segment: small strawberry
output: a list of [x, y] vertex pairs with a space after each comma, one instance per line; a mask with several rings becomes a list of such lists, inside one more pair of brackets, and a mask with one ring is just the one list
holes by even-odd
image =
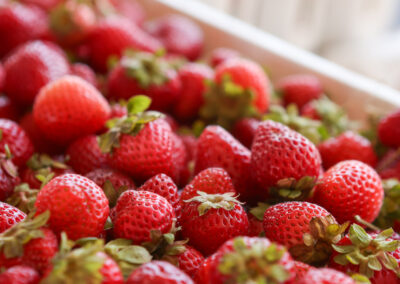
[[71, 65], [71, 74], [79, 77], [85, 80], [97, 88], [98, 86], [98, 84], [95, 72], [87, 65], [82, 63], [75, 63]]
[[185, 249], [183, 253], [178, 254], [178, 267], [184, 272], [193, 278], [202, 264], [204, 260], [204, 256], [198, 251], [192, 247], [188, 245], [184, 245]]
[[282, 198], [290, 200], [307, 198], [314, 184], [314, 182], [319, 175], [321, 164], [321, 158], [319, 152], [312, 142], [300, 134], [279, 123], [271, 121], [264, 121], [258, 126], [251, 150], [251, 172], [254, 180], [258, 184], [259, 188], [276, 198]]
[[398, 150], [392, 149], [388, 149], [385, 154], [381, 157], [378, 164], [376, 168], [378, 172], [382, 179], [391, 179], [391, 178], [400, 180], [400, 151]]
[[165, 59], [156, 54], [140, 52], [128, 53], [124, 56], [116, 67], [109, 74], [107, 85], [107, 89], [109, 96], [115, 99], [128, 99], [135, 95], [144, 94], [148, 96], [152, 99], [151, 109], [163, 111], [169, 110], [174, 102], [179, 96], [181, 85], [180, 80], [176, 72], [168, 63]]
[[309, 118], [315, 120], [320, 120], [322, 119], [316, 108], [315, 101], [313, 100], [304, 105], [301, 109], [301, 115], [304, 117]]
[[212, 266], [214, 263], [215, 259], [218, 255], [215, 253], [214, 253], [204, 260], [197, 272], [193, 278], [194, 279], [196, 284], [210, 284], [211, 272]]
[[356, 282], [349, 276], [343, 273], [333, 269], [327, 268], [322, 268], [318, 269], [312, 268], [307, 271], [296, 283], [301, 284], [322, 284], [320, 283], [329, 284], [335, 284], [339, 283], [344, 284], [356, 284]]
[[26, 218], [26, 214], [13, 206], [3, 202], [0, 202], [0, 233], [2, 233], [16, 224], [22, 221]]
[[339, 163], [332, 167], [325, 173], [316, 186], [313, 198], [313, 202], [325, 208], [341, 223], [348, 221], [353, 221], [355, 216], [358, 215], [367, 222], [372, 222], [378, 215], [382, 205], [384, 192], [380, 178], [376, 172], [370, 166], [358, 161], [350, 160]]
[[173, 265], [167, 262], [163, 261], [152, 261], [145, 264], [133, 271], [131, 275], [127, 278], [126, 284], [136, 284], [153, 283], [184, 284], [194, 284], [193, 280], [185, 273]]
[[180, 80], [182, 85], [182, 90], [179, 98], [176, 102], [173, 109], [174, 116], [182, 122], [186, 122], [192, 120], [197, 117], [199, 110], [204, 103], [204, 94], [206, 90], [206, 80], [211, 80], [213, 76], [213, 70], [207, 66], [203, 64], [195, 63], [188, 63], [179, 69], [178, 74]]
[[[10, 100], [7, 96], [0, 96], [0, 118], [7, 119], [15, 121], [17, 121], [19, 116], [19, 112], [17, 107], [15, 103]], [[1, 87], [0, 88], [0, 93], [1, 91]], [[1, 80], [1, 78], [0, 78], [0, 82]], [[1, 77], [1, 74], [0, 75], [0, 76]]]
[[312, 100], [320, 98], [323, 92], [322, 88], [321, 83], [318, 78], [312, 75], [292, 75], [281, 79], [277, 84], [277, 92], [281, 94], [283, 98], [284, 104], [287, 105], [294, 103], [300, 109], [306, 104]]
[[250, 149], [252, 145], [256, 131], [260, 123], [260, 121], [256, 119], [252, 118], [243, 118], [245, 119], [238, 120], [235, 124], [232, 130], [232, 133], [235, 138], [240, 141], [243, 145]]
[[63, 230], [67, 233], [70, 239], [75, 240], [84, 237], [93, 237], [98, 235], [103, 229], [109, 214], [109, 208], [107, 199], [101, 188], [97, 186], [94, 182], [85, 177], [74, 174], [66, 174], [61, 176], [54, 178], [41, 189], [37, 197], [35, 205], [38, 214], [49, 210], [51, 214], [48, 225], [55, 233], [60, 234]]
[[378, 128], [378, 132], [379, 138], [382, 143], [387, 146], [394, 147], [399, 147], [400, 145], [400, 129], [399, 125], [400, 121], [400, 110], [398, 110], [386, 116], [379, 122]]
[[38, 272], [34, 269], [28, 266], [20, 265], [16, 265], [6, 270], [0, 274], [0, 284], [11, 284], [9, 283], [18, 284], [38, 284], [40, 280], [40, 276]]
[[205, 255], [209, 255], [215, 252], [219, 246], [229, 239], [241, 235], [245, 235], [248, 231], [248, 222], [247, 215], [235, 197], [233, 193], [217, 194], [209, 194], [199, 191], [197, 196], [185, 201], [182, 211], [180, 222], [183, 237], [189, 239], [189, 243]]
[[217, 48], [212, 51], [210, 61], [211, 66], [215, 67], [224, 62], [230, 59], [240, 57], [240, 55], [238, 51], [228, 48]]
[[108, 103], [100, 93], [90, 84], [78, 77], [74, 76], [65, 76], [47, 85], [41, 90], [34, 103], [33, 112], [35, 122], [46, 137], [60, 144], [64, 145], [78, 138], [95, 132], [101, 129], [106, 121], [109, 117], [111, 111]]
[[192, 175], [192, 167], [189, 167], [189, 160], [187, 151], [183, 141], [180, 136], [174, 133], [172, 134], [173, 142], [173, 158], [177, 174], [176, 181], [177, 179], [177, 184], [180, 186], [185, 186]]
[[302, 278], [303, 278], [306, 273], [311, 269], [313, 268], [313, 267], [305, 263], [298, 261], [294, 261], [294, 265], [296, 274], [296, 280], [298, 281]]
[[4, 90], [10, 98], [20, 104], [29, 105], [33, 103], [35, 98], [38, 94], [40, 89], [49, 83], [69, 73], [70, 71], [69, 64], [66, 57], [61, 49], [55, 45], [49, 42], [37, 41], [33, 41], [25, 44], [14, 50], [6, 60], [4, 64], [5, 72], [6, 73]]

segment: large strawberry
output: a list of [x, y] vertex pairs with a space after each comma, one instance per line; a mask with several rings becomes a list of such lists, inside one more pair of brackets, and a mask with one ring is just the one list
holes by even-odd
[[279, 123], [271, 121], [264, 121], [258, 125], [251, 151], [251, 174], [261, 190], [267, 192], [274, 197], [289, 199], [306, 199], [313, 186], [313, 182], [319, 175], [321, 164], [321, 160], [319, 152], [312, 142], [300, 134]]
[[313, 201], [325, 208], [341, 223], [348, 221], [354, 221], [354, 217], [357, 215], [368, 222], [372, 222], [377, 217], [382, 205], [384, 192], [380, 178], [376, 172], [369, 166], [359, 161], [349, 160], [337, 164], [328, 170], [323, 176], [316, 186], [313, 198]]
[[395, 147], [399, 147], [400, 145], [400, 129], [399, 125], [400, 121], [400, 110], [396, 110], [383, 118], [380, 122], [378, 128], [378, 133], [380, 141], [384, 144], [388, 146]]
[[95, 132], [101, 129], [108, 118], [110, 114], [110, 107], [108, 103], [95, 87], [78, 77], [74, 76], [65, 76], [45, 86], [40, 92], [35, 101], [33, 109], [34, 119], [36, 124], [46, 137], [60, 144], [64, 145], [78, 138]]
[[322, 268], [318, 269], [312, 268], [314, 269], [310, 269], [298, 280], [297, 284], [322, 284], [320, 283], [328, 284], [335, 284], [339, 283], [344, 284], [356, 284], [355, 280], [354, 280], [349, 276], [339, 271], [333, 269], [327, 268]]
[[109, 210], [108, 201], [102, 189], [92, 181], [85, 177], [74, 174], [66, 174], [61, 176], [54, 178], [41, 189], [37, 197], [35, 205], [38, 214], [49, 210], [51, 214], [48, 224], [53, 231], [58, 234], [65, 231], [70, 239], [76, 240], [83, 237], [95, 237], [101, 233], [103, 229], [109, 214]]
[[13, 206], [6, 203], [0, 202], [0, 233], [2, 233], [16, 224], [24, 220], [26, 216], [26, 214]]
[[70, 70], [68, 61], [62, 50], [52, 43], [40, 41], [33, 41], [25, 44], [13, 51], [4, 63], [5, 75], [6, 73], [4, 90], [11, 99], [21, 104], [28, 105], [32, 104], [40, 89], [48, 83], [68, 74]]
[[248, 221], [246, 213], [232, 193], [218, 194], [209, 194], [199, 191], [197, 196], [185, 201], [182, 211], [182, 215], [180, 219], [180, 224], [182, 227], [182, 236], [189, 239], [189, 243], [205, 255], [209, 255], [215, 252], [217, 248], [227, 240], [236, 236], [245, 235], [248, 230]]
[[38, 272], [34, 269], [28, 266], [20, 265], [16, 265], [6, 270], [2, 273], [0, 275], [0, 284], [7, 284], [11, 283], [20, 284], [38, 284], [40, 280], [40, 276]]

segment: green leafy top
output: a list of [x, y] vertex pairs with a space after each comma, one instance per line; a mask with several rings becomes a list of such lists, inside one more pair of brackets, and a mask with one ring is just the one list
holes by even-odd
[[375, 221], [375, 224], [379, 227], [383, 229], [388, 228], [394, 225], [394, 221], [400, 221], [400, 182], [396, 179], [388, 179], [383, 181], [383, 186], [385, 194], [383, 204], [379, 215]]
[[258, 202], [256, 207], [251, 208], [249, 211], [252, 215], [256, 217], [259, 221], [263, 221], [265, 211], [270, 207], [270, 205], [266, 203], [260, 202]]
[[311, 192], [314, 187], [316, 183], [316, 177], [305, 176], [298, 180], [294, 178], [287, 178], [279, 180], [276, 185], [271, 188], [270, 190], [272, 198], [276, 200], [274, 201], [280, 202], [284, 201], [305, 200], [310, 196]]
[[9, 147], [8, 144], [5, 144], [4, 149], [4, 153], [0, 153], [0, 165], [2, 169], [3, 169], [5, 173], [14, 178], [18, 176], [18, 169], [12, 161], [13, 156]]
[[226, 210], [230, 210], [234, 209], [237, 204], [241, 204], [234, 195], [235, 193], [230, 192], [222, 194], [208, 194], [201, 191], [197, 191], [198, 195], [190, 199], [183, 201], [188, 203], [191, 202], [199, 202], [198, 208], [199, 216], [206, 214], [210, 209], [219, 209], [221, 208]]
[[39, 190], [37, 189], [31, 189], [27, 183], [23, 183], [16, 186], [13, 193], [6, 201], [9, 204], [20, 209], [22, 211], [26, 213], [28, 213], [33, 212], [35, 208], [34, 206]]
[[32, 155], [32, 157], [28, 160], [27, 165], [28, 167], [35, 171], [46, 168], [67, 169], [69, 168], [65, 163], [57, 161], [51, 158], [49, 155], [45, 154], [40, 154], [36, 153]]

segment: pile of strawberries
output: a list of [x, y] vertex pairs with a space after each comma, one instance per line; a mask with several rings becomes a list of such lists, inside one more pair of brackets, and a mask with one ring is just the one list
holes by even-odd
[[382, 117], [372, 116], [368, 128], [350, 120], [342, 108], [330, 100], [318, 78], [302, 74], [283, 78], [273, 86], [260, 64], [245, 58], [233, 49], [219, 48], [203, 56], [204, 36], [198, 24], [180, 15], [169, 15], [149, 21], [139, 3], [129, 0], [24, 0], [16, 1], [0, 0], [0, 192], [0, 283], [32, 284], [37, 283], [96, 283], [214, 284], [281, 283], [290, 284], [351, 283], [400, 284], [400, 110]]

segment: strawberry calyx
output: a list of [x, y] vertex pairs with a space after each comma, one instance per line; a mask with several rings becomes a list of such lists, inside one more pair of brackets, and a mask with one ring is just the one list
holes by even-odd
[[103, 190], [106, 196], [109, 201], [109, 205], [111, 208], [115, 206], [119, 196], [125, 191], [129, 189], [127, 186], [120, 186], [119, 188], [115, 188], [109, 179], [104, 182], [103, 189]]
[[400, 277], [400, 271], [398, 262], [389, 252], [395, 251], [400, 245], [400, 241], [390, 239], [394, 232], [392, 228], [386, 229], [380, 233], [374, 238], [370, 235], [360, 226], [356, 224], [350, 226], [348, 237], [351, 242], [351, 245], [337, 245], [333, 244], [332, 246], [335, 251], [339, 253], [334, 259], [335, 262], [341, 265], [346, 265], [351, 264], [359, 266], [359, 272], [369, 278], [373, 277], [375, 271], [379, 271], [385, 268], [385, 269], [394, 271]]
[[256, 207], [251, 208], [249, 211], [257, 220], [262, 221], [263, 221], [265, 211], [270, 207], [270, 205], [266, 203], [260, 202], [258, 202]]
[[64, 163], [53, 159], [48, 155], [46, 154], [42, 154], [34, 153], [31, 158], [28, 160], [27, 165], [29, 168], [35, 171], [43, 169], [51, 168], [62, 169], [66, 169], [70, 168]]
[[356, 273], [357, 274], [352, 274], [351, 277], [355, 282], [355, 283], [360, 284], [371, 284], [370, 280], [364, 275]]
[[206, 214], [208, 210], [213, 209], [220, 209], [231, 210], [235, 208], [236, 204], [242, 204], [234, 195], [236, 193], [230, 192], [222, 194], [208, 194], [201, 191], [197, 191], [198, 195], [190, 199], [183, 201], [188, 203], [191, 202], [196, 202], [200, 203], [198, 206], [198, 210], [199, 216]]
[[13, 156], [9, 147], [7, 143], [4, 147], [4, 153], [0, 153], [0, 165], [1, 167], [4, 171], [7, 174], [11, 177], [16, 178], [18, 175], [18, 169], [16, 165], [12, 162], [12, 158]]
[[299, 181], [294, 178], [287, 178], [279, 180], [276, 185], [270, 188], [270, 194], [274, 197], [279, 200], [291, 201], [296, 200], [306, 200], [309, 196], [316, 183], [316, 177], [304, 176]]
[[110, 153], [113, 148], [119, 148], [119, 140], [121, 135], [124, 134], [132, 135], [133, 136], [139, 133], [142, 128], [148, 123], [164, 116], [160, 113], [155, 111], [145, 111], [151, 105], [151, 100], [149, 97], [142, 95], [138, 95], [133, 97], [128, 101], [127, 106], [128, 115], [121, 118], [114, 118], [106, 122], [106, 126], [109, 130], [103, 134], [99, 138], [99, 147], [103, 153]]
[[290, 274], [280, 263], [280, 261], [286, 252], [286, 249], [273, 243], [267, 246], [261, 241], [257, 241], [248, 247], [242, 237], [237, 237], [233, 242], [233, 251], [223, 255], [219, 264], [218, 269], [221, 274], [226, 276], [235, 283], [282, 283], [288, 279]]
[[303, 244], [293, 246], [289, 250], [294, 259], [316, 266], [322, 266], [328, 261], [333, 251], [332, 244], [336, 244], [343, 236], [350, 222], [347, 222], [341, 225], [337, 223], [335, 219], [331, 214], [325, 217], [313, 217], [310, 222], [309, 227], [309, 231], [303, 235]]
[[254, 91], [249, 88], [245, 88], [233, 82], [229, 74], [225, 74], [220, 82], [207, 81], [208, 89], [204, 95], [205, 103], [203, 107], [200, 110], [199, 114], [202, 119], [209, 124], [217, 124], [227, 129], [231, 129], [235, 122], [241, 118], [250, 117], [256, 117], [260, 115], [254, 106], [253, 103], [255, 96]]
[[29, 213], [34, 211], [34, 205], [36, 201], [37, 195], [39, 191], [38, 189], [31, 189], [27, 183], [23, 183], [16, 186], [13, 193], [6, 201], [9, 204], [20, 209], [22, 211], [26, 213]]
[[392, 227], [395, 221], [400, 220], [400, 182], [396, 179], [388, 179], [383, 181], [383, 186], [385, 194], [384, 195], [384, 199], [382, 207], [378, 216], [374, 223], [381, 228], [385, 228]]
[[50, 211], [47, 211], [33, 218], [33, 213], [21, 222], [16, 224], [7, 230], [0, 234], [0, 250], [2, 251], [6, 258], [10, 258], [19, 257], [23, 255], [23, 246], [33, 239], [45, 237], [41, 229], [47, 222], [50, 217]]

